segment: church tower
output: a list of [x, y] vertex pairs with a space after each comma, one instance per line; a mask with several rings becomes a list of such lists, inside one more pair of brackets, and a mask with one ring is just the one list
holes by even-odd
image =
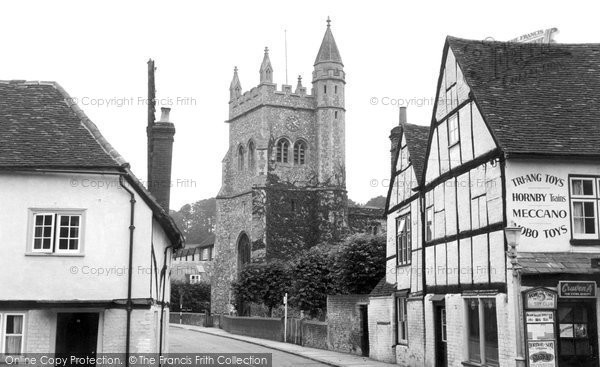
[[320, 183], [330, 186], [345, 187], [345, 75], [341, 57], [331, 30], [331, 22], [328, 17], [326, 31], [314, 64], [313, 78], [312, 82], [313, 86], [312, 94], [314, 95], [316, 104], [316, 116], [318, 153], [318, 175]]

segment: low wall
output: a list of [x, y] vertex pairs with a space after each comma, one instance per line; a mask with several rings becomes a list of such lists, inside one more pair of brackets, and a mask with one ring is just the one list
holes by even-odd
[[220, 327], [229, 333], [265, 339], [277, 341], [283, 341], [283, 331], [284, 327], [282, 319], [276, 318], [248, 317], [238, 317], [222, 315], [220, 318]]
[[180, 318], [180, 313], [176, 312], [171, 312], [170, 314], [169, 321], [170, 323], [200, 326], [212, 326], [212, 317], [208, 316], [204, 313], [182, 313]]
[[302, 330], [302, 345], [308, 347], [323, 349], [328, 350], [327, 339], [327, 334], [328, 326], [327, 322], [315, 321], [307, 320], [303, 320], [301, 328]]

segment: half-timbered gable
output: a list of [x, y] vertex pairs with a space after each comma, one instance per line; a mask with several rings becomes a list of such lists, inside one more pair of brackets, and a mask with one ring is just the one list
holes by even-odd
[[505, 280], [504, 244], [502, 232], [503, 225], [502, 180], [499, 151], [492, 134], [481, 113], [475, 95], [464, 77], [461, 64], [456, 60], [451, 44], [446, 43], [437, 91], [437, 103], [435, 107], [429, 140], [424, 181], [425, 238], [426, 254], [426, 284], [433, 289], [441, 290], [447, 287], [459, 289], [473, 289], [478, 284], [492, 286]]

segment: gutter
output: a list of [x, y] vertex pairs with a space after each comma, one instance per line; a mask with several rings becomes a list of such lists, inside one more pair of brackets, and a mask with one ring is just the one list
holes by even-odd
[[126, 338], [125, 353], [126, 361], [125, 366], [129, 367], [130, 346], [131, 328], [131, 313], [133, 308], [132, 301], [132, 282], [133, 250], [133, 243], [135, 227], [134, 223], [135, 215], [135, 204], [136, 202], [134, 193], [127, 186], [123, 184], [123, 176], [119, 176], [119, 183], [130, 195], [130, 219], [129, 232], [130, 230], [129, 240], [128, 279], [128, 284], [126, 308], [127, 313], [126, 330]]

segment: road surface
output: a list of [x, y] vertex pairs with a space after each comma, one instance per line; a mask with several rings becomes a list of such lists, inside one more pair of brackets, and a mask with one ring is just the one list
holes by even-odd
[[313, 367], [327, 366], [327, 365], [308, 359], [291, 354], [257, 345], [222, 337], [179, 328], [171, 327], [169, 331], [169, 352], [174, 353], [271, 353], [273, 357], [273, 366], [282, 367], [308, 366]]

